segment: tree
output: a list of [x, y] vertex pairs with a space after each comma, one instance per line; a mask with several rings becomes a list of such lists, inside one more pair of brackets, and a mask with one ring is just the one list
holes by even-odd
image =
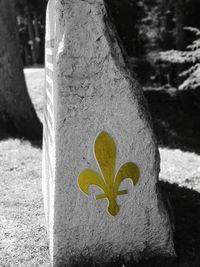
[[124, 45], [128, 55], [131, 56], [135, 56], [142, 53], [142, 48], [141, 41], [139, 37], [139, 22], [141, 18], [143, 15], [143, 1], [139, 0], [138, 1], [132, 0], [105, 0], [106, 5], [108, 5], [109, 9], [109, 11], [111, 11], [118, 33]]
[[185, 23], [185, 8], [184, 1], [182, 0], [177, 0], [176, 3], [176, 48], [179, 49], [184, 49], [185, 47], [184, 28], [183, 30]]
[[20, 39], [20, 43], [22, 50], [23, 61], [25, 65], [38, 64], [44, 64], [44, 46], [45, 24], [45, 14], [47, 2], [46, 0], [16, 0], [17, 13], [18, 25]]
[[180, 76], [185, 77], [187, 78], [180, 84], [179, 89], [182, 90], [193, 89], [200, 88], [200, 35], [200, 30], [196, 28], [190, 27], [185, 27], [185, 29], [195, 33], [196, 37], [196, 38], [187, 48], [187, 50], [183, 51], [175, 50], [171, 50], [163, 52], [160, 53], [160, 60], [171, 63], [178, 64], [187, 64], [185, 63], [192, 64], [187, 69], [180, 74]]
[[42, 125], [37, 117], [27, 91], [21, 58], [19, 41], [15, 9], [15, 0], [0, 0], [0, 116], [1, 120], [5, 120], [11, 121], [20, 134], [32, 138], [40, 138], [42, 135]]

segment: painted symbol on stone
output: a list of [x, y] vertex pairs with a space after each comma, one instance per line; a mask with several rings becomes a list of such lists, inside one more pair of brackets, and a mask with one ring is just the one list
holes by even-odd
[[133, 185], [136, 185], [139, 179], [139, 169], [135, 163], [129, 162], [126, 163], [121, 166], [116, 175], [115, 174], [116, 148], [115, 143], [111, 136], [107, 132], [103, 131], [97, 137], [94, 144], [94, 152], [96, 160], [100, 169], [101, 175], [95, 171], [90, 169], [86, 169], [81, 172], [78, 177], [77, 181], [80, 189], [84, 194], [89, 195], [89, 186], [95, 185], [102, 189], [104, 193], [96, 195], [96, 200], [107, 198], [108, 202], [107, 212], [113, 216], [117, 215], [120, 209], [120, 208], [117, 202], [117, 196], [120, 195], [128, 194], [128, 190], [119, 190], [120, 185], [122, 181], [128, 178], [132, 181]]

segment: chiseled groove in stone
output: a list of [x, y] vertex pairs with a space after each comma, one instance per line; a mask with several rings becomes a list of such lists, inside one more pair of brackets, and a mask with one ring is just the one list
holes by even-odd
[[47, 113], [45, 108], [44, 116], [45, 126], [46, 124], [48, 134], [50, 138], [51, 144], [52, 146], [53, 144], [53, 140], [51, 132], [52, 131], [50, 127], [49, 126], [49, 120], [48, 119], [50, 118], [47, 117]]
[[46, 71], [47, 75], [51, 78], [49, 79], [53, 79], [53, 71], [47, 67], [46, 68]]
[[53, 62], [53, 57], [54, 59], [53, 55], [49, 55], [48, 53], [47, 58], [47, 62], [52, 64]]
[[[52, 96], [53, 91], [52, 87], [53, 87], [49, 82], [47, 78], [46, 79], [46, 88]], [[48, 78], [51, 80], [49, 76]]]
[[46, 40], [46, 48], [54, 48], [54, 39], [49, 39], [51, 40]]

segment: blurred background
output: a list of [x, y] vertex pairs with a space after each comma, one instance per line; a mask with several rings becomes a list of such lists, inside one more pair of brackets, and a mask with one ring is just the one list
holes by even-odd
[[[179, 77], [180, 70], [190, 66], [198, 60], [197, 50], [198, 46], [200, 22], [199, 18], [200, 4], [199, 0], [179, 0], [175, 1], [169, 0], [105, 0], [114, 18], [114, 21], [119, 35], [125, 47], [130, 60], [131, 67], [133, 68], [140, 83], [145, 86], [169, 86], [178, 87], [184, 81], [184, 77]], [[45, 23], [45, 12], [47, 0], [16, 0], [17, 10], [17, 20], [20, 39], [21, 54], [24, 66], [43, 65], [44, 61], [44, 45]], [[175, 53], [175, 51], [167, 54], [160, 54], [160, 52], [169, 50], [186, 51], [184, 50], [194, 51], [194, 53], [186, 54]], [[186, 84], [181, 88], [193, 88], [196, 86], [195, 81], [190, 81], [190, 84]], [[191, 46], [194, 40], [196, 45]], [[179, 66], [180, 62], [184, 65]]]
[[[176, 259], [168, 259], [156, 258], [136, 264], [131, 262], [129, 266], [146, 267], [200, 267], [200, 130], [200, 0], [105, 0], [107, 8], [111, 14], [119, 36], [127, 54], [127, 63], [137, 81], [141, 83], [151, 113], [154, 130], [158, 141], [161, 158], [161, 167], [159, 187], [167, 194], [170, 201], [171, 207], [166, 202], [175, 225], [174, 243], [177, 255]], [[46, 0], [0, 0], [0, 178], [0, 266], [41, 267], [50, 267], [47, 235], [44, 217], [41, 186], [42, 140], [42, 130], [44, 95], [44, 61]], [[121, 262], [116, 262], [107, 266], [126, 266]]]
[[[200, 2], [197, 0], [132, 0], [105, 0], [112, 16], [118, 33], [128, 55], [127, 62], [135, 77], [142, 85], [154, 120], [153, 121], [155, 130], [159, 144], [163, 144], [172, 147], [178, 147], [191, 150], [200, 151], [200, 129], [199, 124], [200, 102], [200, 23], [199, 15], [200, 9]], [[20, 53], [24, 68], [43, 68], [44, 64], [45, 22], [45, 13], [47, 2], [46, 0], [15, 0], [16, 6], [17, 30], [19, 35], [20, 49]]]

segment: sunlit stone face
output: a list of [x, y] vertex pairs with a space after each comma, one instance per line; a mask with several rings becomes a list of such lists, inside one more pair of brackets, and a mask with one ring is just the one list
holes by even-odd
[[[48, 222], [51, 254], [54, 266], [65, 264], [71, 267], [76, 262], [88, 261], [92, 259], [97, 262], [103, 263], [120, 257], [124, 259], [131, 258], [138, 260], [144, 257], [160, 254], [174, 254], [171, 226], [168, 215], [159, 196], [156, 184], [158, 179], [159, 167], [159, 156], [151, 126], [149, 115], [141, 88], [132, 77], [124, 62], [123, 56], [116, 37], [116, 33], [105, 9], [103, 0], [82, 1], [78, 0], [50, 0], [47, 12], [47, 23], [46, 44], [50, 44], [54, 38], [53, 53], [46, 49], [46, 79], [53, 82], [52, 87], [46, 82], [46, 96], [47, 110], [50, 114], [52, 108], [52, 129], [50, 120], [47, 115], [46, 121], [49, 128], [44, 137], [48, 136], [49, 160], [46, 155], [44, 162], [48, 162], [52, 170], [52, 180], [48, 174], [43, 163], [44, 177], [43, 175], [44, 192]], [[53, 93], [48, 92], [48, 86]], [[48, 135], [48, 131], [53, 134]]]

